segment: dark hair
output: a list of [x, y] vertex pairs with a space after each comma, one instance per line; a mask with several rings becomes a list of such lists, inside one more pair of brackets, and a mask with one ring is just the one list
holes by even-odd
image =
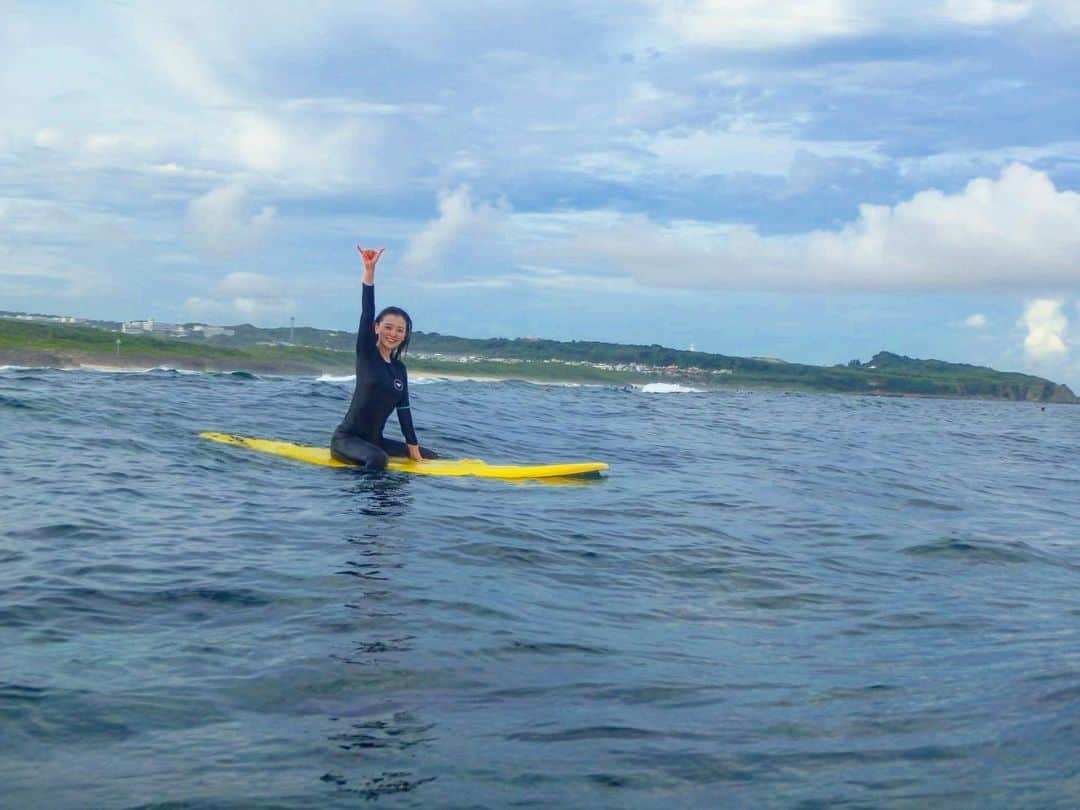
[[403, 360], [406, 354], [411, 337], [412, 329], [412, 322], [410, 317], [406, 311], [396, 306], [390, 306], [381, 310], [375, 319], [375, 324], [378, 325], [387, 315], [395, 315], [401, 317], [405, 322], [406, 331], [405, 337], [399, 345], [395, 348], [391, 354], [391, 360], [396, 361]]

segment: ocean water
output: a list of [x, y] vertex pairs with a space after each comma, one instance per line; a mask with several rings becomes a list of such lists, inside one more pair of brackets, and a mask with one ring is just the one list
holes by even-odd
[[518, 382], [415, 380], [412, 399], [421, 441], [446, 454], [521, 463], [579, 459], [610, 461], [608, 477], [574, 486], [421, 477], [313, 467], [199, 440], [201, 429], [324, 444], [346, 408], [352, 381], [240, 374], [124, 373], [7, 368], [0, 370], [0, 806], [65, 808], [606, 807], [1080, 807], [1080, 407], [1004, 403], [536, 385]]

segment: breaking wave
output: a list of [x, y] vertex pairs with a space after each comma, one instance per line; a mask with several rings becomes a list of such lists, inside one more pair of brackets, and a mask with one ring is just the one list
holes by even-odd
[[673, 383], [649, 383], [641, 386], [640, 391], [644, 393], [706, 393], [704, 389], [700, 389]]

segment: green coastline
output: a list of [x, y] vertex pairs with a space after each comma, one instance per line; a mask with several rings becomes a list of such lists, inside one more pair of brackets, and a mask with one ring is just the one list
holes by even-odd
[[[627, 385], [666, 383], [704, 389], [825, 392], [883, 396], [917, 396], [1076, 404], [1077, 398], [1068, 387], [1039, 377], [977, 366], [909, 358], [881, 351], [868, 362], [836, 366], [816, 366], [763, 358], [744, 358], [647, 346], [520, 339], [476, 340], [417, 332], [409, 358], [409, 368], [414, 374], [588, 384]], [[142, 369], [164, 366], [184, 370], [311, 375], [347, 374], [353, 371], [352, 334], [307, 328], [294, 330], [293, 337], [307, 345], [292, 345], [282, 341], [291, 335], [289, 328], [264, 330], [246, 325], [233, 328], [234, 334], [227, 339], [171, 338], [119, 333], [95, 326], [46, 323], [0, 318], [0, 365]]]

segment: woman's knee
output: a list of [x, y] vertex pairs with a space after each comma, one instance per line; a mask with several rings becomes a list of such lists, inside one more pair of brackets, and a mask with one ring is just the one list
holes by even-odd
[[341, 462], [357, 465], [369, 470], [381, 470], [386, 467], [388, 460], [387, 454], [380, 448], [357, 437], [335, 434], [332, 439], [330, 449], [331, 457]]
[[373, 446], [369, 455], [369, 459], [365, 466], [366, 469], [381, 470], [386, 469], [389, 459], [388, 454], [380, 448]]

